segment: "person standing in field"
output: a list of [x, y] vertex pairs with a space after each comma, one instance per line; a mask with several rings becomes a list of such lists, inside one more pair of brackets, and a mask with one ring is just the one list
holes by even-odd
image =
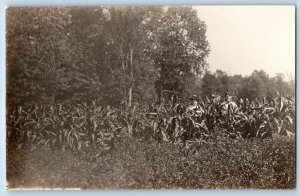
[[192, 112], [197, 115], [200, 115], [204, 113], [204, 111], [202, 107], [200, 106], [199, 102], [199, 98], [195, 95], [194, 95], [189, 98], [190, 102], [191, 102], [189, 108], [188, 106], [188, 111]]
[[228, 112], [231, 113], [237, 113], [238, 111], [238, 107], [236, 103], [232, 100], [232, 96], [230, 96], [227, 92], [225, 95], [225, 100], [222, 104], [221, 102], [221, 106], [228, 114]]

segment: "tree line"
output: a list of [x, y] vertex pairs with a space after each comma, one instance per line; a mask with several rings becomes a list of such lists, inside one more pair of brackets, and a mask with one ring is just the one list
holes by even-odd
[[59, 8], [54, 7], [28, 8], [9, 8], [6, 13], [7, 67], [7, 96], [9, 104], [18, 105], [26, 103], [49, 102], [63, 102], [67, 100], [78, 101], [96, 101], [104, 105], [112, 105], [116, 106], [122, 104], [129, 106], [135, 103], [147, 103], [160, 100], [165, 96], [164, 91], [177, 92], [186, 98], [192, 94], [208, 95], [215, 91], [222, 93], [228, 92], [237, 93], [243, 97], [270, 96], [275, 92], [294, 94], [293, 82], [289, 83], [285, 82], [280, 75], [270, 78], [264, 71], [254, 71], [250, 77], [234, 76], [228, 76], [224, 71], [209, 72], [207, 60], [210, 51], [210, 47], [206, 35], [207, 26], [197, 15], [196, 10], [189, 6], [171, 7], [165, 6], [127, 7], [81, 7]]
[[214, 73], [206, 72], [201, 81], [201, 93], [204, 95], [208, 95], [213, 92], [217, 92], [222, 95], [229, 94], [237, 98], [253, 100], [257, 98], [265, 98], [269, 100], [279, 95], [295, 97], [295, 80], [291, 77], [286, 81], [284, 75], [280, 73], [276, 74], [274, 77], [270, 77], [265, 71], [261, 70], [254, 70], [250, 76], [235, 75], [231, 76], [225, 72], [221, 70], [216, 70]]

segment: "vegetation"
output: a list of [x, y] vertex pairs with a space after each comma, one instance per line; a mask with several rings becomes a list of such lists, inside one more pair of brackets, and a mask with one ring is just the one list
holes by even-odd
[[[89, 175], [84, 177], [87, 182], [74, 178], [75, 184], [71, 185], [66, 179], [62, 180], [65, 187], [71, 186], [105, 188], [119, 187], [128, 188], [149, 188], [153, 187], [164, 188], [198, 188], [242, 188], [254, 186], [263, 188], [272, 187], [284, 188], [293, 187], [294, 179], [294, 114], [294, 101], [280, 97], [274, 99], [273, 103], [240, 101], [239, 112], [233, 112], [230, 108], [224, 110], [222, 105], [214, 100], [201, 103], [203, 107], [203, 113], [197, 113], [185, 109], [184, 104], [175, 104], [175, 106], [170, 102], [156, 106], [150, 111], [144, 108], [133, 107], [132, 109], [124, 110], [98, 106], [94, 103], [89, 106], [87, 104], [47, 106], [37, 106], [25, 108], [20, 107], [14, 111], [8, 120], [8, 132], [9, 154], [19, 153], [25, 151], [24, 156], [29, 156], [25, 149], [36, 152], [38, 157], [41, 149], [48, 154], [55, 154], [59, 157], [66, 153], [73, 160], [80, 159], [83, 165], [73, 167], [87, 167]], [[109, 163], [114, 160], [122, 162], [117, 166], [123, 169], [116, 174], [112, 170], [104, 179], [111, 178], [112, 180], [108, 182], [99, 176], [95, 177], [95, 181], [89, 184], [90, 175], [100, 175], [104, 170], [99, 170], [99, 174], [91, 172], [89, 164], [96, 168], [104, 163], [106, 169], [114, 170]], [[47, 177], [42, 177], [50, 180], [46, 182], [36, 182], [40, 186], [58, 186], [55, 182]], [[151, 168], [158, 164], [162, 173], [157, 176], [147, 167]], [[168, 156], [180, 169], [169, 164], [165, 165]], [[135, 174], [126, 173], [123, 180], [119, 181], [117, 175], [129, 171]], [[201, 171], [208, 172], [209, 180], [202, 179]], [[66, 161], [67, 167], [71, 164], [68, 159], [62, 159]], [[237, 167], [241, 173], [235, 177]], [[7, 160], [14, 162], [16, 157], [12, 157]], [[286, 143], [283, 147], [278, 146], [280, 142]], [[38, 164], [32, 159], [30, 165]], [[145, 167], [140, 177], [141, 167]], [[129, 161], [125, 154], [132, 158]], [[162, 161], [156, 158], [162, 156]], [[155, 185], [156, 180], [162, 180]], [[214, 159], [219, 159], [216, 164]], [[171, 145], [175, 146], [175, 152]], [[155, 161], [149, 163], [149, 159]], [[126, 164], [130, 168], [124, 168]], [[281, 166], [287, 164], [286, 168]], [[273, 140], [277, 144], [272, 144]], [[89, 183], [84, 185], [79, 183]], [[75, 171], [74, 175], [78, 175]]]
[[258, 99], [250, 103], [248, 100], [240, 100], [237, 110], [235, 112], [228, 104], [228, 108], [224, 108], [223, 104], [214, 100], [208, 100], [208, 102], [201, 102], [202, 112], [198, 113], [192, 110], [187, 109], [183, 104], [168, 102], [159, 105], [153, 106], [149, 109], [141, 107], [136, 107], [124, 109], [117, 109], [109, 107], [97, 106], [95, 102], [91, 105], [83, 104], [49, 105], [19, 106], [17, 110], [11, 111], [7, 122], [9, 143], [21, 145], [28, 143], [34, 148], [41, 146], [49, 146], [52, 148], [64, 148], [68, 147], [72, 150], [79, 150], [84, 146], [88, 146], [92, 144], [99, 144], [108, 149], [114, 148], [114, 140], [121, 136], [119, 134], [126, 134], [130, 136], [144, 137], [167, 142], [186, 145], [192, 141], [198, 142], [203, 140], [207, 142], [209, 139], [214, 139], [216, 132], [226, 137], [241, 139], [257, 137], [263, 138], [272, 136], [274, 133], [280, 135], [286, 135], [290, 137], [294, 137], [295, 108], [293, 100], [284, 98], [280, 96], [269, 103], [265, 99], [260, 102]]
[[[209, 46], [205, 36], [206, 27], [203, 21], [199, 20], [196, 11], [189, 7], [173, 7], [167, 8], [155, 7], [119, 7], [63, 8], [11, 8], [7, 10], [7, 48], [8, 76], [9, 84], [7, 90], [10, 100], [9, 104], [21, 104], [25, 102], [51, 102], [55, 103], [70, 99], [79, 101], [84, 100], [90, 103], [94, 100], [104, 105], [110, 104], [116, 106], [120, 104], [130, 105], [134, 102], [145, 102], [156, 99], [156, 94], [160, 89], [176, 90], [179, 83], [196, 74], [200, 74], [207, 65], [206, 58], [209, 52]], [[172, 58], [176, 47], [176, 59]], [[167, 81], [172, 83], [165, 85]]]
[[74, 154], [69, 151], [62, 151], [58, 150], [52, 151], [48, 148], [42, 147], [34, 151], [27, 151], [23, 149], [17, 152], [8, 154], [8, 180], [10, 188], [22, 187], [75, 188], [91, 189], [96, 188], [107, 188], [111, 189], [118, 188], [145, 188], [149, 189], [156, 188], [171, 189], [188, 188], [192, 189], [199, 188], [260, 188], [265, 189], [280, 188], [295, 188], [295, 140], [280, 136], [271, 138], [265, 139], [255, 138], [251, 141], [247, 140], [219, 139], [211, 143], [204, 143], [197, 154], [188, 156], [175, 146], [167, 143], [158, 143], [151, 141], [141, 141], [135, 138], [123, 137], [114, 150], [109, 153], [97, 156], [97, 152], [91, 147]]
[[287, 96], [295, 97], [295, 81], [291, 76], [288, 81], [284, 81], [284, 75], [279, 73], [274, 77], [269, 77], [266, 72], [262, 70], [258, 71], [258, 70], [253, 71], [251, 75], [243, 77], [240, 75], [235, 75], [231, 76], [220, 70], [218, 70], [214, 73], [206, 72], [201, 81], [201, 90], [202, 94], [198, 94], [201, 96], [210, 94], [213, 92], [218, 92], [222, 95], [229, 93], [238, 97], [245, 99], [254, 100], [258, 97], [261, 98], [265, 97], [269, 101], [270, 101], [279, 94]]
[[[219, 70], [214, 73], [209, 73], [206, 59], [210, 50], [206, 35], [206, 24], [198, 18], [195, 10], [187, 6], [182, 7], [110, 7], [68, 8], [8, 8], [7, 13], [7, 120], [7, 177], [10, 189], [21, 186], [27, 187], [134, 188], [293, 188], [295, 184], [295, 114], [294, 81], [285, 82], [280, 74], [272, 79], [263, 71], [254, 71], [251, 76], [230, 76]], [[196, 93], [201, 97], [199, 105], [200, 110], [190, 110], [187, 98]], [[220, 97], [210, 97], [215, 91], [223, 95], [228, 92], [232, 94], [234, 102], [226, 102]]]

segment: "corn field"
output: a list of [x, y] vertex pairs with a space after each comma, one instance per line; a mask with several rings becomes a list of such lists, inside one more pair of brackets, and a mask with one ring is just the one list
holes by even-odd
[[19, 106], [9, 112], [7, 119], [7, 138], [9, 143], [18, 145], [15, 147], [20, 148], [26, 144], [33, 150], [41, 146], [49, 146], [52, 150], [59, 149], [77, 151], [92, 145], [97, 145], [104, 153], [114, 149], [117, 140], [121, 140], [124, 135], [141, 139], [152, 140], [159, 142], [166, 142], [181, 146], [188, 152], [195, 149], [196, 144], [207, 143], [213, 141], [216, 137], [233, 138], [237, 140], [243, 140], [255, 137], [264, 138], [271, 137], [275, 134], [291, 137], [295, 137], [295, 99], [279, 96], [269, 101], [262, 99], [258, 99], [251, 101], [240, 99], [237, 103], [237, 108], [232, 108], [229, 104], [226, 108], [221, 103], [211, 99], [207, 99], [199, 103], [202, 109], [201, 112], [189, 110], [186, 103], [165, 102], [160, 104], [153, 104], [147, 107], [134, 106], [126, 109], [99, 106], [94, 102], [89, 105], [85, 103], [82, 104], [70, 103], [51, 105], [52, 104]]

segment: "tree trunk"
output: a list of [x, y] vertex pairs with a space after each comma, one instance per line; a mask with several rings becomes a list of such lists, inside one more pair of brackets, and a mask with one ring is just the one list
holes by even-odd
[[133, 56], [133, 51], [134, 50], [130, 49], [130, 82], [128, 94], [129, 97], [128, 102], [128, 106], [131, 107], [132, 105], [132, 98], [133, 82], [133, 59], [132, 54]]

